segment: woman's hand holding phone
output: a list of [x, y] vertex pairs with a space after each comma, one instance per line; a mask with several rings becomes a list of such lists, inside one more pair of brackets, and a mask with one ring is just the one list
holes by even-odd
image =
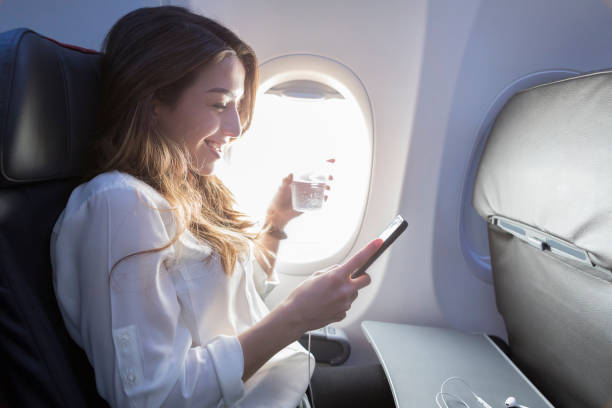
[[342, 265], [334, 265], [324, 270], [316, 272], [300, 284], [289, 296], [286, 301], [299, 321], [294, 322], [298, 327], [304, 328], [303, 332], [319, 328], [331, 323], [344, 319], [353, 302], [358, 295], [358, 290], [366, 286], [371, 282], [370, 278], [365, 270], [407, 229], [408, 223], [398, 214], [377, 238]]
[[[296, 340], [307, 331], [317, 329], [345, 318], [360, 289], [370, 284], [371, 280], [365, 270], [382, 251], [382, 245], [386, 247], [405, 229], [405, 225], [399, 227], [395, 221], [383, 233], [380, 238], [374, 240], [342, 265], [334, 265], [324, 270], [316, 272], [301, 283], [280, 305], [270, 312], [266, 317], [238, 336], [243, 351], [244, 361], [243, 381], [245, 381], [274, 354], [287, 345]], [[387, 230], [395, 232], [388, 235]]]
[[303, 332], [320, 328], [334, 322], [342, 320], [358, 295], [358, 291], [372, 282], [368, 274], [364, 274], [354, 279], [350, 276], [366, 263], [376, 252], [383, 243], [382, 239], [376, 239], [357, 253], [342, 265], [334, 265], [326, 269], [316, 272], [301, 283], [286, 299], [287, 305], [293, 312], [292, 314], [296, 319]]

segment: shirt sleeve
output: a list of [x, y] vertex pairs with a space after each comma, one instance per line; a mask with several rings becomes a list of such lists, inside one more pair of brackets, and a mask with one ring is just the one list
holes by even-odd
[[253, 279], [256, 289], [262, 299], [265, 299], [274, 288], [280, 284], [275, 267], [269, 277], [256, 258], [252, 256]]
[[[92, 307], [82, 307], [86, 312], [80, 316], [83, 345], [96, 372], [99, 391], [110, 397], [111, 405], [126, 407], [146, 407], [159, 406], [176, 407], [193, 406], [208, 407], [231, 406], [244, 396], [243, 374], [244, 362], [241, 346], [236, 336], [220, 335], [203, 346], [192, 346], [192, 336], [181, 320], [181, 306], [176, 290], [171, 265], [175, 252], [174, 245], [159, 251], [149, 251], [167, 245], [174, 236], [172, 213], [168, 208], [160, 208], [152, 200], [132, 187], [99, 192], [89, 198], [78, 216], [67, 222], [79, 231], [75, 236], [73, 252], [78, 259], [81, 299], [86, 302], [88, 293], [107, 291], [109, 310], [98, 310]], [[90, 277], [98, 273], [107, 273], [108, 286], [104, 288], [95, 287], [101, 282]], [[111, 322], [107, 329], [96, 328], [97, 336], [85, 333], [89, 328], [105, 321]], [[141, 250], [147, 252], [129, 256]], [[109, 319], [100, 318], [109, 313]], [[106, 363], [111, 358], [114, 364]]]

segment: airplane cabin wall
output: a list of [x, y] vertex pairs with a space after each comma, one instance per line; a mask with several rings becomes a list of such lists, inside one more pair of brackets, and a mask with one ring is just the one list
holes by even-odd
[[[433, 240], [435, 250], [431, 255], [435, 292], [449, 325], [466, 330], [493, 330], [491, 312], [495, 306], [489, 284], [485, 284], [472, 273], [460, 247], [459, 232], [462, 192], [469, 181], [467, 174], [480, 127], [494, 101], [515, 81], [523, 81], [526, 87], [535, 85], [531, 80], [539, 74], [549, 83], [556, 78], [568, 76], [567, 72], [581, 73], [612, 68], [612, 54], [609, 47], [612, 42], [612, 1], [539, 0], [535, 1], [522, 0], [518, 1], [471, 1], [475, 8], [467, 31], [449, 31], [450, 24], [469, 2], [463, 2], [433, 1], [429, 2], [427, 45], [421, 87], [413, 135], [428, 133], [438, 140], [426, 142], [428, 147], [435, 146], [438, 167], [436, 207], [431, 222], [434, 226]], [[412, 155], [420, 157], [417, 140], [423, 142], [422, 138], [414, 136], [408, 166], [413, 165]], [[447, 52], [454, 48], [456, 53], [452, 59], [445, 58], [438, 50], [443, 49]], [[420, 120], [441, 113], [440, 121]], [[407, 183], [403, 189], [411, 191], [411, 184]]]
[[[476, 273], [462, 250], [460, 230], [463, 196], [474, 151], [485, 115], [505, 88], [527, 74], [553, 69], [583, 72], [612, 67], [612, 3], [596, 0], [552, 0], [480, 1], [420, 0], [375, 2], [350, 0], [295, 2], [283, 0], [249, 1], [161, 1], [165, 4], [184, 5], [226, 24], [254, 48], [261, 63], [281, 55], [300, 53], [327, 56], [349, 67], [360, 79], [369, 95], [374, 117], [375, 141], [371, 188], [364, 221], [353, 252], [376, 236], [398, 211], [411, 223], [396, 245], [370, 269], [373, 284], [361, 291], [346, 320], [341, 323], [351, 337], [354, 349], [349, 364], [376, 360], [358, 325], [367, 319], [451, 327], [506, 336], [502, 321], [496, 309], [493, 286]], [[99, 50], [104, 34], [119, 17], [136, 7], [161, 4], [155, 1], [128, 1], [92, 2], [25, 0], [0, 0], [0, 32], [23, 25], [61, 41]], [[281, 275], [282, 285], [275, 290], [277, 303], [303, 278]]]

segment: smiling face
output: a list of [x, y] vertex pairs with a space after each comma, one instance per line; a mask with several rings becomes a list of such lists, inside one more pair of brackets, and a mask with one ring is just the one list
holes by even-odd
[[229, 54], [220, 61], [203, 68], [198, 74], [194, 82], [189, 85], [182, 93], [174, 105], [170, 106], [158, 101], [154, 101], [154, 111], [160, 131], [167, 137], [185, 146], [191, 155], [193, 165], [198, 169], [198, 173], [202, 175], [209, 175], [213, 173], [215, 162], [220, 159], [227, 144], [241, 134], [241, 124], [238, 109], [241, 98], [244, 92], [245, 70], [239, 59], [233, 54]]

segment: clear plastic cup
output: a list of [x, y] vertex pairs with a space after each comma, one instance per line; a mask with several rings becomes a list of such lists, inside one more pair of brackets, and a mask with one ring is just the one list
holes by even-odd
[[296, 175], [291, 185], [292, 199], [292, 205], [294, 210], [302, 212], [307, 211], [314, 211], [321, 210], [325, 201], [326, 181], [326, 175], [320, 172], [309, 172]]
[[302, 212], [307, 211], [314, 211], [322, 209], [324, 200], [326, 183], [316, 183], [304, 181], [293, 181], [291, 185], [292, 197], [292, 203], [294, 210]]

